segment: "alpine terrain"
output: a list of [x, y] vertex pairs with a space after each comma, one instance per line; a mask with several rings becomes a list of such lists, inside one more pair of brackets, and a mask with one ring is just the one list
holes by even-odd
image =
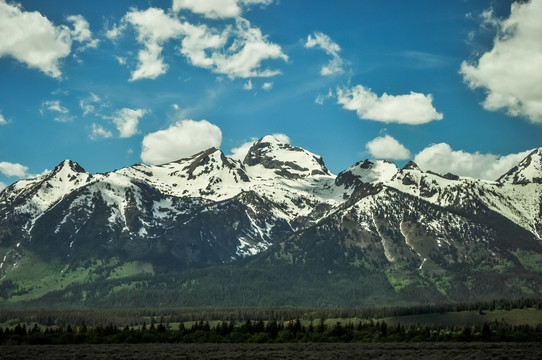
[[89, 174], [78, 164], [66, 159], [50, 173], [13, 184], [0, 193], [0, 304], [19, 303], [82, 306], [185, 306], [208, 305], [249, 306], [343, 306], [416, 304], [538, 296], [542, 295], [542, 148], [538, 148], [495, 182], [423, 171], [412, 161], [400, 170], [393, 162], [364, 160], [336, 175], [328, 171], [321, 157], [301, 148], [284, 143], [269, 135], [255, 142], [242, 161], [235, 160], [212, 148], [187, 158], [157, 166], [138, 164], [105, 174]]

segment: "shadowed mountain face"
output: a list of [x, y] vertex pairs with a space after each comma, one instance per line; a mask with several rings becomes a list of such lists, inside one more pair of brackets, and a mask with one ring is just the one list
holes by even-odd
[[[321, 157], [268, 136], [254, 143], [242, 161], [233, 160], [214, 147], [188, 158], [157, 166], [139, 164], [104, 174], [88, 174], [76, 163], [66, 160], [47, 175], [17, 182], [0, 193], [0, 279], [0, 297], [10, 301], [38, 299], [50, 293], [61, 293], [74, 303], [94, 301], [86, 289], [100, 284], [104, 290], [114, 282], [123, 293], [153, 291], [167, 273], [179, 279], [191, 274], [192, 278], [169, 284], [171, 305], [187, 301], [185, 295], [191, 291], [191, 300], [210, 295], [203, 291], [220, 282], [220, 291], [230, 293], [231, 305], [242, 298], [253, 304], [300, 304], [309, 292], [312, 299], [305, 303], [320, 305], [314, 298], [327, 299], [325, 284], [339, 295], [323, 302], [329, 305], [373, 304], [383, 301], [412, 303], [540, 295], [542, 286], [542, 148], [535, 151], [495, 182], [424, 172], [412, 161], [402, 169], [387, 161], [361, 161], [336, 176], [328, 171]], [[100, 297], [114, 299], [120, 290], [112, 288]], [[274, 301], [262, 299], [261, 292], [275, 293]], [[341, 294], [358, 294], [347, 301]], [[244, 296], [239, 286], [245, 286], [248, 292]], [[282, 291], [289, 291], [290, 296], [280, 297]], [[230, 274], [245, 278], [241, 282]]]

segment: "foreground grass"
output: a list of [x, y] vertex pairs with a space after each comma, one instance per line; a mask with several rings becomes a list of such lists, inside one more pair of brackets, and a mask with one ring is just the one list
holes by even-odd
[[258, 359], [262, 360], [281, 359], [309, 359], [313, 360], [328, 359], [378, 359], [382, 360], [395, 359], [425, 359], [429, 360], [438, 359], [468, 359], [491, 360], [495, 359], [522, 360], [537, 360], [542, 358], [542, 349], [539, 344], [525, 343], [501, 343], [497, 344], [477, 343], [444, 343], [436, 344], [418, 343], [400, 344], [396, 343], [374, 344], [316, 343], [318, 344], [147, 344], [125, 345], [57, 345], [27, 346], [3, 346], [1, 356], [4, 360], [25, 359], [89, 359], [116, 359], [120, 360], [157, 358], [166, 360], [173, 359], [177, 360], [194, 359]]

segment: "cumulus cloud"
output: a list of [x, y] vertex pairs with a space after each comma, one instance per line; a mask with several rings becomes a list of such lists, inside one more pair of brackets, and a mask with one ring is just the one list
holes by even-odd
[[330, 37], [322, 32], [317, 32], [312, 35], [310, 33], [307, 38], [305, 45], [306, 48], [318, 47], [325, 51], [328, 55], [332, 56], [332, 58], [327, 65], [322, 66], [320, 73], [321, 75], [326, 76], [345, 72], [343, 69], [343, 61], [339, 54], [341, 50], [338, 44], [332, 41]]
[[143, 78], [154, 79], [159, 76], [166, 73], [169, 65], [164, 64], [161, 55], [162, 47], [155, 43], [151, 43], [146, 45], [146, 49], [138, 51], [138, 58], [139, 64], [137, 69], [131, 73], [130, 81], [138, 80]]
[[378, 137], [372, 140], [366, 144], [366, 148], [373, 158], [378, 159], [404, 160], [410, 158], [411, 154], [409, 150], [405, 146], [400, 143], [394, 138], [389, 135], [383, 135], [385, 136]]
[[71, 43], [70, 30], [65, 26], [56, 26], [45, 17], [38, 12], [24, 12], [20, 6], [0, 1], [0, 57], [5, 56], [10, 56], [32, 68], [37, 68], [49, 76], [57, 78], [61, 76], [61, 72], [59, 68], [59, 61], [70, 54], [71, 48]]
[[143, 138], [141, 158], [143, 162], [153, 164], [160, 164], [188, 157], [196, 153], [212, 147], [219, 147], [222, 140], [222, 134], [220, 128], [212, 124], [205, 120], [198, 121], [188, 120], [181, 120], [172, 125], [167, 129], [148, 134]]
[[28, 167], [22, 165], [17, 163], [4, 162], [0, 162], [0, 173], [4, 174], [5, 176], [22, 178], [28, 176]]
[[266, 91], [270, 91], [272, 89], [273, 85], [273, 83], [271, 82], [266, 82], [262, 85], [262, 89]]
[[7, 123], [7, 122], [3, 115], [0, 112], [0, 126], [2, 125], [6, 125]]
[[243, 89], [246, 90], [251, 90], [253, 89], [253, 85], [251, 79], [250, 79], [243, 85]]
[[280, 46], [268, 41], [259, 28], [252, 27], [249, 21], [241, 18], [236, 18], [236, 27], [231, 29], [231, 33], [234, 39], [233, 44], [222, 51], [219, 49], [213, 52], [210, 58], [212, 64], [210, 67], [214, 72], [227, 75], [231, 78], [266, 77], [270, 77], [280, 74], [280, 71], [269, 69], [261, 69], [263, 60], [274, 59], [280, 59], [284, 61], [288, 61], [288, 56], [283, 53]]
[[124, 108], [119, 110], [118, 110], [113, 118], [113, 122], [114, 122], [120, 134], [120, 138], [126, 138], [130, 137], [134, 135], [138, 132], [138, 128], [139, 119], [145, 115], [148, 111], [141, 109], [134, 109]]
[[68, 122], [73, 120], [73, 117], [69, 115], [69, 110], [65, 107], [61, 105], [60, 100], [47, 100], [42, 103], [42, 109], [39, 111], [43, 114], [44, 109], [49, 111], [55, 113], [54, 121], [61, 122]]
[[406, 95], [389, 95], [385, 93], [380, 97], [369, 89], [358, 85], [350, 89], [346, 88], [337, 90], [338, 103], [343, 105], [344, 109], [356, 111], [358, 118], [389, 123], [397, 123], [415, 125], [423, 124], [435, 120], [441, 120], [443, 115], [437, 112], [432, 103], [433, 99], [432, 96], [414, 92]]
[[83, 116], [85, 116], [95, 111], [95, 104], [99, 102], [100, 102], [101, 99], [95, 94], [91, 92], [89, 96], [83, 99], [81, 99], [79, 103], [81, 108], [83, 111]]
[[7, 187], [5, 183], [1, 182], [0, 183], [0, 191], [1, 191]]
[[56, 26], [44, 16], [36, 11], [32, 12], [24, 11], [20, 5], [7, 3], [1, 0], [0, 5], [0, 57], [9, 56], [25, 64], [29, 67], [38, 69], [47, 75], [56, 78], [60, 78], [62, 74], [60, 70], [60, 61], [71, 53], [72, 40], [84, 43], [84, 47], [97, 47], [98, 40], [93, 39], [86, 20], [80, 15], [69, 16], [66, 20], [73, 23], [73, 31], [65, 25]]
[[266, 5], [270, 4], [273, 0], [207, 0], [203, 1], [199, 0], [173, 0], [172, 9], [173, 11], [177, 12], [185, 9], [212, 19], [231, 18], [240, 16], [242, 11], [242, 5], [246, 5], [257, 4]]
[[97, 140], [103, 138], [109, 138], [113, 136], [111, 131], [104, 129], [101, 125], [94, 123], [92, 125], [91, 134], [89, 135], [90, 139], [95, 140]]
[[[228, 156], [236, 160], [243, 161], [247, 154], [250, 149], [258, 139], [253, 136], [250, 141], [244, 143], [238, 147], [230, 150], [231, 154]], [[290, 139], [287, 135], [280, 133], [276, 133], [271, 135], [276, 138], [280, 143], [290, 144]]]
[[[128, 26], [132, 26], [136, 32], [138, 42], [145, 46], [138, 53], [138, 65], [131, 75], [131, 81], [147, 78], [152, 80], [168, 71], [168, 65], [164, 61], [162, 51], [166, 42], [172, 39], [181, 39], [180, 54], [186, 57], [192, 65], [208, 69], [219, 74], [224, 74], [232, 78], [267, 77], [277, 75], [281, 71], [269, 69], [262, 69], [262, 62], [269, 59], [281, 59], [287, 62], [288, 58], [283, 52], [279, 45], [269, 42], [259, 29], [251, 26], [249, 21], [239, 17], [235, 18], [235, 23], [220, 29], [208, 26], [204, 24], [194, 25], [172, 13], [165, 13], [163, 9], [153, 8], [142, 11], [132, 9], [123, 18], [120, 26], [114, 26], [106, 35], [113, 39], [117, 38]], [[205, 6], [206, 2], [197, 2]]]
[[153, 79], [167, 72], [168, 67], [164, 62], [161, 54], [164, 42], [170, 39], [180, 36], [184, 31], [183, 26], [176, 18], [164, 13], [163, 9], [152, 8], [143, 11], [133, 10], [129, 11], [122, 19], [122, 25], [111, 30], [107, 34], [108, 38], [117, 38], [128, 23], [137, 31], [137, 41], [146, 47], [138, 52], [138, 65], [136, 70], [131, 73], [131, 81], [137, 80], [145, 78]]
[[67, 21], [72, 22], [73, 26], [73, 30], [71, 31], [71, 35], [72, 39], [82, 44], [80, 48], [82, 50], [89, 48], [95, 48], [98, 46], [99, 40], [92, 37], [92, 33], [89, 28], [89, 24], [87, 20], [83, 16], [79, 15], [71, 15], [66, 18]]
[[531, 122], [542, 123], [542, 73], [542, 43], [540, 39], [542, 35], [542, 0], [532, 0], [528, 2], [517, 2], [512, 4], [510, 17], [506, 19], [495, 19], [491, 10], [483, 13], [484, 22], [497, 27], [498, 31], [493, 43], [493, 49], [483, 54], [474, 64], [464, 61], [461, 65], [460, 72], [468, 86], [473, 89], [480, 88], [485, 90], [486, 97], [482, 104], [484, 108], [491, 111], [504, 110], [511, 116], [519, 116], [528, 118]]
[[489, 180], [495, 180], [512, 168], [528, 155], [532, 150], [504, 156], [496, 155], [490, 153], [482, 154], [478, 152], [470, 153], [459, 150], [455, 152], [447, 143], [439, 143], [427, 147], [417, 154], [415, 156], [414, 160], [422, 170], [431, 170], [442, 174], [450, 172], [457, 175], [465, 176]]
[[58, 112], [63, 114], [67, 114], [69, 111], [67, 108], [61, 105], [59, 100], [46, 100], [48, 101], [44, 101], [43, 104], [48, 110]]

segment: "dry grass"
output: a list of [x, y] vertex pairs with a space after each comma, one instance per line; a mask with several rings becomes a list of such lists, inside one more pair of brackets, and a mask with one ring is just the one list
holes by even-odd
[[126, 345], [60, 345], [4, 346], [0, 347], [0, 359], [9, 359], [111, 359], [122, 360], [135, 359], [174, 359], [178, 360], [191, 359], [266, 359], [305, 359], [309, 360], [330, 359], [378, 359], [382, 360], [395, 359], [444, 359], [448, 360], [463, 359], [480, 359], [537, 360], [542, 358], [542, 344], [534, 343], [441, 343], [435, 344], [417, 343], [348, 344], [338, 343], [320, 343], [316, 344], [156, 344]]

